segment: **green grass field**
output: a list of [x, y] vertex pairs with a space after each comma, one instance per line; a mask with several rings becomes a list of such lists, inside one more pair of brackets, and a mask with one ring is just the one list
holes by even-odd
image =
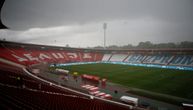
[[87, 64], [83, 65], [78, 65], [63, 67], [64, 68], [74, 72], [78, 72], [81, 74], [90, 74], [99, 76], [103, 78], [107, 78], [109, 80], [108, 81], [132, 88], [137, 88], [157, 93], [165, 94], [173, 96], [175, 96], [188, 99], [193, 99], [193, 71], [187, 71], [168, 69], [154, 68], [140, 67], [123, 65], [109, 64]]

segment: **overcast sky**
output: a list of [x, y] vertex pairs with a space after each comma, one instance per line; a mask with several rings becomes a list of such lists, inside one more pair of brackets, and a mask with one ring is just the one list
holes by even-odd
[[6, 0], [1, 13], [3, 23], [11, 29], [7, 30], [0, 30], [0, 38], [6, 38], [7, 40], [20, 42], [31, 43], [45, 44], [54, 45], [64, 45], [68, 44], [73, 47], [82, 47], [103, 46], [103, 22], [107, 23], [107, 28], [106, 32], [107, 38], [107, 45], [124, 45], [131, 44], [136, 45], [142, 41], [150, 41], [154, 43], [180, 42], [183, 41], [193, 41], [193, 0]]

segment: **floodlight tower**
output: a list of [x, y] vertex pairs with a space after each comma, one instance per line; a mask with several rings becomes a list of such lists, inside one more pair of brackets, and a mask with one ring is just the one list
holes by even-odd
[[105, 23], [103, 24], [104, 34], [104, 50], [106, 47], [106, 33], [107, 23]]

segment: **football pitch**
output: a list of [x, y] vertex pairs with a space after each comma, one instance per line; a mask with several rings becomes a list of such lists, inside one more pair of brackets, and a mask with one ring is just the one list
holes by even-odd
[[118, 84], [125, 86], [129, 88], [135, 88], [139, 89], [156, 93], [164, 94], [192, 100], [193, 98], [193, 71], [188, 71], [169, 69], [153, 68], [123, 65], [113, 64], [104, 64], [100, 63], [102, 64], [92, 64], [76, 65], [60, 67], [69, 70], [72, 72], [77, 72], [80, 74], [88, 74], [100, 76], [102, 78], [107, 78], [110, 82]]

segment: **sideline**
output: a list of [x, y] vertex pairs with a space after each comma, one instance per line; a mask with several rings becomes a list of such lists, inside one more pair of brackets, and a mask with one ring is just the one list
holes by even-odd
[[[69, 66], [76, 65], [91, 64], [96, 64], [100, 63], [111, 64], [118, 64], [123, 65], [136, 66], [147, 67], [160, 68], [169, 69], [182, 70], [186, 70], [193, 71], [193, 67], [178, 66], [165, 65], [155, 64], [139, 64], [135, 63], [123, 62], [115, 62], [103, 61], [100, 61], [96, 62], [78, 62], [74, 63], [60, 64], [56, 64], [56, 66]], [[54, 64], [50, 65], [53, 66], [54, 66]]]

